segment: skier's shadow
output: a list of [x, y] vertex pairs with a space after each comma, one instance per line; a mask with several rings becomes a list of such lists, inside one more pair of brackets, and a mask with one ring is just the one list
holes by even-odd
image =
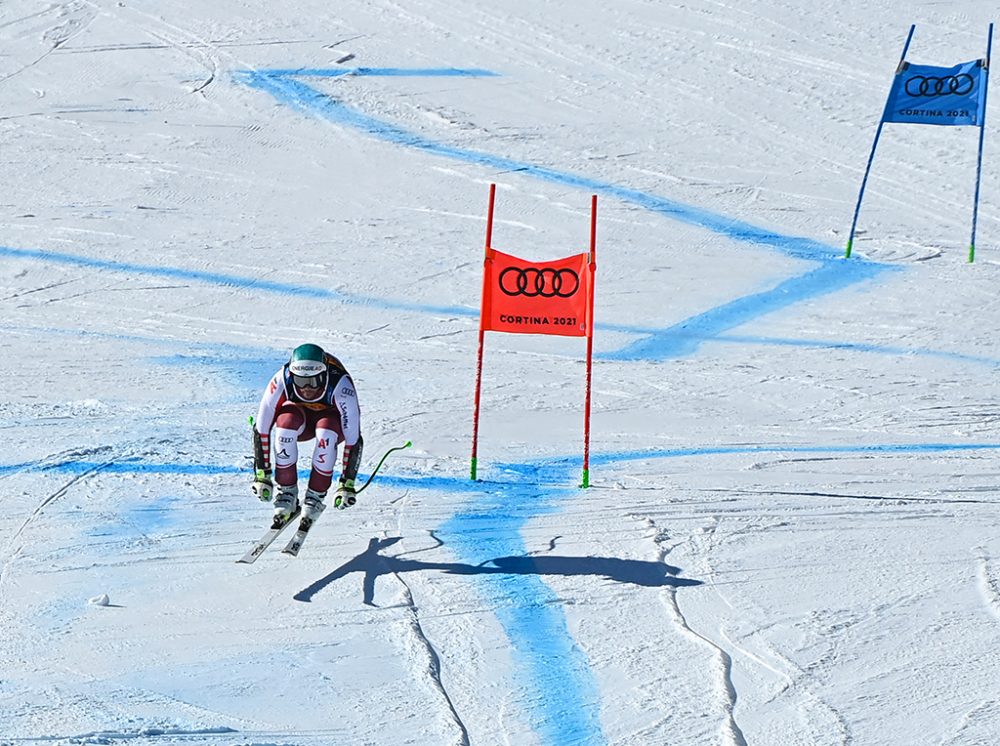
[[480, 564], [425, 562], [400, 557], [382, 556], [379, 552], [400, 541], [402, 537], [385, 539], [372, 538], [364, 552], [296, 594], [294, 600], [309, 602], [321, 590], [336, 580], [354, 573], [363, 574], [363, 603], [374, 607], [375, 582], [378, 576], [420, 571], [436, 571], [460, 575], [600, 576], [613, 581], [648, 587], [676, 587], [702, 585], [701, 581], [676, 577], [681, 569], [664, 563], [603, 557], [535, 556], [511, 556], [492, 559]]

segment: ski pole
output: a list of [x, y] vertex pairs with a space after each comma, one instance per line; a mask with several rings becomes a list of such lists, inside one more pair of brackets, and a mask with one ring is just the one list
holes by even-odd
[[370, 484], [389, 455], [395, 451], [401, 450], [411, 446], [412, 442], [408, 440], [403, 445], [390, 448], [386, 452], [381, 458], [377, 465], [363, 486], [356, 491], [355, 494], [359, 494], [361, 492]]

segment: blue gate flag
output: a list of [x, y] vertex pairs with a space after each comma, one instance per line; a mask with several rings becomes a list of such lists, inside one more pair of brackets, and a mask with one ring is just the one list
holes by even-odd
[[983, 60], [976, 60], [949, 67], [940, 67], [902, 62], [896, 73], [882, 118], [882, 122], [910, 123], [953, 126], [972, 125], [981, 127], [984, 120], [986, 93], [986, 68]]
[[986, 57], [950, 67], [916, 65], [906, 62], [906, 55], [916, 27], [911, 25], [895, 73], [883, 113], [877, 129], [862, 181], [846, 246], [845, 258], [850, 258], [862, 200], [881, 133], [886, 122], [927, 124], [950, 126], [975, 126], [979, 128], [975, 188], [968, 262], [974, 261], [985, 127], [986, 102], [994, 24], [989, 23]]

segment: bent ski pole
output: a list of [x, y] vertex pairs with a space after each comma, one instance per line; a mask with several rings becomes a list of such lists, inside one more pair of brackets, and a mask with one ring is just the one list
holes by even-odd
[[363, 486], [356, 490], [355, 494], [358, 494], [364, 490], [370, 484], [389, 455], [395, 451], [401, 450], [411, 446], [412, 442], [408, 440], [401, 446], [391, 448], [383, 455], [375, 468]]

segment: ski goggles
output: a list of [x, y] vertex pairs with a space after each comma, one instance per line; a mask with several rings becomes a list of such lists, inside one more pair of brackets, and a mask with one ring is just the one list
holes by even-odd
[[295, 386], [299, 388], [317, 389], [322, 387], [325, 376], [322, 374], [311, 376], [302, 376], [293, 374], [292, 378]]

